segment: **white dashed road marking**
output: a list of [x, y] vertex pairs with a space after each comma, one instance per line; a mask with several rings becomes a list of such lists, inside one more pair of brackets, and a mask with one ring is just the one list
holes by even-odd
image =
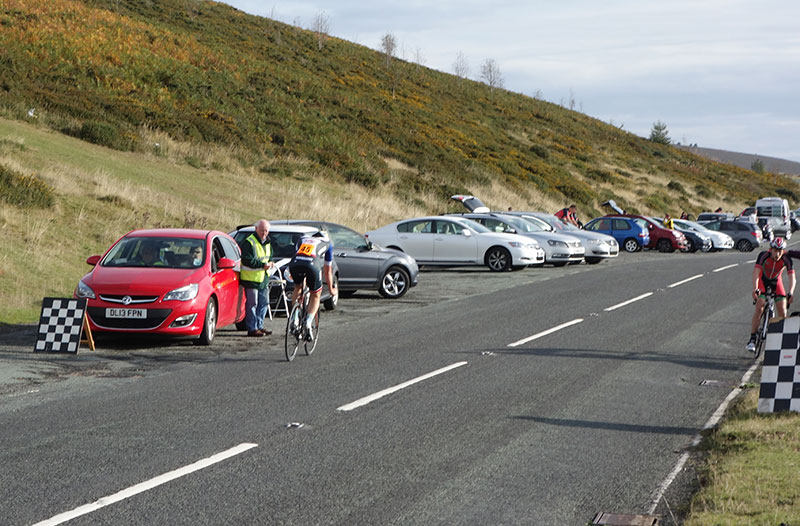
[[562, 329], [581, 322], [584, 321], [581, 317], [577, 319], [573, 320], [544, 331], [510, 344], [508, 344], [508, 347], [515, 347], [550, 334]]
[[635, 302], [653, 295], [653, 292], [649, 292], [618, 304], [604, 309], [604, 311], [609, 312], [619, 308], [630, 304]]

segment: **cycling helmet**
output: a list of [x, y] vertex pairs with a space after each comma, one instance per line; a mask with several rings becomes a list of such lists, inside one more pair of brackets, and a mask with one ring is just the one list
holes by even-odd
[[319, 231], [313, 234], [312, 237], [317, 237], [321, 238], [326, 242], [330, 241], [330, 238], [327, 230], [323, 228], [320, 228]]
[[780, 237], [776, 237], [770, 244], [771, 248], [779, 249], [781, 250], [785, 250], [787, 246], [787, 244], [784, 238]]

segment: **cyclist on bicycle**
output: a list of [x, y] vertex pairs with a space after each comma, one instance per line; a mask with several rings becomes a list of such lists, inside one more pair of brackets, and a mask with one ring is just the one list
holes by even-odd
[[[296, 304], [302, 293], [304, 280], [309, 289], [310, 295], [306, 320], [303, 320], [308, 341], [313, 340], [313, 322], [319, 308], [323, 282], [323, 277], [328, 286], [331, 295], [335, 296], [338, 292], [333, 280], [332, 264], [333, 260], [333, 245], [326, 232], [323, 230], [310, 236], [303, 236], [297, 243], [295, 254], [288, 266], [289, 271], [295, 284], [292, 295], [292, 305]], [[302, 320], [291, 320], [292, 324], [297, 326]]]
[[[796, 283], [795, 272], [793, 268], [791, 259], [786, 253], [787, 244], [784, 238], [776, 237], [770, 244], [770, 250], [762, 252], [758, 255], [752, 275], [753, 289], [753, 296], [756, 305], [751, 325], [751, 336], [746, 350], [753, 352], [755, 351], [756, 334], [761, 316], [766, 304], [766, 296], [768, 292], [775, 293], [776, 315], [781, 318], [786, 317], [787, 304], [791, 305], [792, 297]], [[783, 285], [781, 276], [785, 268], [789, 279], [789, 289], [787, 293]]]

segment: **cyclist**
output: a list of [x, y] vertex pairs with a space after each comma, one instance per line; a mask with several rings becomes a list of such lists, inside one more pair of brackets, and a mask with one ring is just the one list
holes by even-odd
[[[323, 282], [323, 277], [328, 286], [331, 295], [335, 296], [338, 292], [333, 280], [332, 264], [333, 260], [333, 244], [329, 239], [326, 231], [322, 230], [310, 236], [305, 236], [299, 239], [296, 246], [296, 252], [288, 267], [290, 273], [295, 284], [292, 295], [292, 306], [298, 301], [302, 293], [304, 279], [310, 291], [310, 296], [307, 311], [307, 317], [304, 321], [307, 341], [311, 341], [314, 337], [312, 329], [314, 319], [319, 308]], [[302, 320], [291, 320], [292, 324], [296, 327]]]
[[[750, 341], [747, 345], [747, 350], [754, 353], [756, 336], [761, 315], [765, 306], [767, 292], [773, 292], [776, 297], [775, 303], [777, 316], [781, 318], [786, 317], [787, 304], [791, 305], [792, 297], [796, 283], [795, 272], [793, 268], [791, 259], [786, 253], [787, 244], [784, 238], [776, 237], [770, 244], [770, 250], [762, 252], [758, 255], [752, 275], [753, 289], [753, 298], [757, 302], [752, 320]], [[781, 276], [785, 268], [789, 281], [789, 288], [788, 293], [784, 288]]]

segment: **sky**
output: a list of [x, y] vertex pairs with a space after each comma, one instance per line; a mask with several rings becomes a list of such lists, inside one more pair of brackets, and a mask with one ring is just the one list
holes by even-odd
[[800, 2], [794, 0], [448, 0], [428, 1], [298, 0], [290, 1], [226, 0], [227, 4], [246, 12], [309, 29], [320, 14], [328, 22], [330, 35], [379, 50], [382, 37], [390, 32], [397, 40], [397, 56], [452, 75], [459, 52], [466, 58], [470, 78], [479, 80], [481, 64], [490, 59], [499, 67], [505, 89], [566, 106], [646, 138], [656, 121], [665, 123], [672, 142], [800, 161]]

